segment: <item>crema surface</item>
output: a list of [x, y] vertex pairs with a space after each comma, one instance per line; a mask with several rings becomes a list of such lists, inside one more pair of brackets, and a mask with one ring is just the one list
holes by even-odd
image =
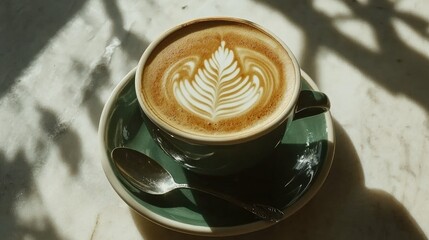
[[288, 54], [281, 44], [261, 30], [243, 23], [217, 20], [208, 22], [204, 21], [184, 26], [161, 41], [153, 50], [145, 64], [142, 79], [142, 93], [149, 110], [160, 119], [172, 127], [194, 134], [207, 135], [232, 134], [256, 129], [270, 121], [277, 116], [287, 100], [285, 96], [288, 80], [295, 77], [292, 63]]

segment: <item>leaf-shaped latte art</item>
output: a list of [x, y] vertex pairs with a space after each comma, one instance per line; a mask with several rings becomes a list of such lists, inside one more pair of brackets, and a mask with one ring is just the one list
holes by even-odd
[[[218, 48], [209, 59], [204, 60], [200, 67], [196, 68], [198, 61], [198, 57], [191, 57], [177, 62], [167, 73], [173, 83], [172, 86], [174, 95], [177, 101], [182, 107], [200, 117], [214, 122], [223, 119], [239, 116], [253, 108], [260, 101], [262, 96], [267, 93], [263, 90], [271, 90], [273, 87], [272, 79], [274, 74], [272, 65], [267, 67], [263, 60], [255, 61], [255, 56], [260, 58], [259, 53], [255, 53], [251, 50], [241, 51], [244, 55], [237, 58], [232, 50], [225, 47], [225, 43], [223, 40]], [[239, 66], [238, 60], [246, 69], [245, 73]], [[254, 57], [247, 57], [251, 55]]]

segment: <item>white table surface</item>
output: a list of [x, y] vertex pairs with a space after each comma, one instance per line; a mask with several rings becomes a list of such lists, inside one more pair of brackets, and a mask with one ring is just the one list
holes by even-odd
[[0, 3], [0, 239], [208, 239], [174, 232], [155, 225], [133, 213], [116, 194], [108, 182], [101, 167], [97, 133], [98, 121], [103, 106], [114, 87], [127, 72], [133, 68], [147, 45], [166, 29], [192, 18], [207, 16], [232, 16], [250, 19], [276, 33], [294, 52], [302, 67], [330, 97], [337, 140], [336, 153], [331, 171], [322, 189], [305, 207], [289, 218], [273, 227], [255, 233], [224, 239], [427, 239], [429, 230], [429, 1], [421, 0], [273, 1], [211, 1], [182, 0], [178, 1], [108, 0], [50, 0], [43, 1], [7, 0]]

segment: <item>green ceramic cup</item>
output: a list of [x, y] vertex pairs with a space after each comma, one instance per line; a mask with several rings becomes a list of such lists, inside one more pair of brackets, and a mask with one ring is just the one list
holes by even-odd
[[[135, 82], [137, 98], [141, 107], [148, 129], [156, 143], [169, 155], [188, 169], [199, 174], [221, 176], [235, 174], [243, 170], [254, 166], [262, 161], [269, 161], [269, 157], [281, 140], [291, 122], [296, 119], [322, 113], [329, 110], [330, 104], [327, 96], [320, 92], [300, 89], [301, 83], [300, 68], [296, 59], [288, 47], [272, 33], [260, 26], [247, 20], [232, 18], [205, 18], [191, 21], [172, 28], [150, 44], [143, 54], [138, 64]], [[161, 44], [165, 44], [164, 39], [173, 34], [184, 34], [188, 31], [186, 28], [195, 24], [215, 24], [220, 21], [243, 24], [265, 34], [279, 43], [290, 60], [289, 67], [293, 70], [285, 88], [285, 100], [277, 107], [278, 111], [270, 116], [270, 120], [248, 132], [227, 135], [217, 134], [209, 134], [202, 136], [182, 129], [164, 120], [155, 113], [142, 92], [143, 76], [148, 60], [153, 58], [154, 50]]]

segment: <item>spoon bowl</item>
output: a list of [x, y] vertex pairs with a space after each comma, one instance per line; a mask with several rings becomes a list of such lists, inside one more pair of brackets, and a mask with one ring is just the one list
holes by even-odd
[[127, 181], [140, 190], [150, 194], [157, 195], [165, 194], [175, 189], [177, 184], [174, 180], [171, 174], [155, 161], [144, 154], [134, 150], [120, 147], [121, 148], [115, 148], [112, 152], [112, 157], [114, 160], [116, 166], [121, 174]]
[[132, 185], [141, 191], [155, 195], [160, 195], [165, 194], [173, 190], [181, 188], [185, 188], [203, 192], [227, 201], [252, 213], [256, 216], [264, 220], [275, 222], [281, 220], [284, 216], [283, 211], [274, 207], [262, 204], [252, 203], [245, 202], [220, 192], [205, 188], [188, 184], [180, 184], [175, 182], [173, 176], [157, 162], [141, 152], [129, 148], [121, 147], [116, 147], [111, 153], [112, 158], [121, 175]]

